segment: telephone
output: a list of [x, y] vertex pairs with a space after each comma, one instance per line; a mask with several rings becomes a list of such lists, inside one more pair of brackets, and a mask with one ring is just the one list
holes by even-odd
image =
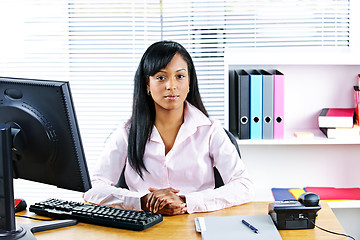
[[315, 227], [315, 220], [318, 212], [321, 208], [319, 201], [319, 197], [316, 193], [306, 192], [299, 196], [298, 200], [293, 200], [277, 201], [269, 204], [268, 208], [269, 214], [274, 222], [278, 230], [291, 229], [310, 229]]

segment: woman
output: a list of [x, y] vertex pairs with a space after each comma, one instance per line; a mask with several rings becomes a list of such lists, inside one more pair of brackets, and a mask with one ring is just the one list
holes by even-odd
[[[93, 188], [84, 194], [85, 201], [106, 205], [138, 210], [146, 210], [168, 215], [198, 212], [212, 211], [249, 202], [253, 196], [253, 187], [245, 167], [239, 155], [219, 122], [209, 119], [200, 96], [197, 79], [193, 62], [189, 54], [184, 47], [175, 42], [167, 41], [160, 41], [150, 46], [143, 55], [135, 76], [132, 117], [112, 134], [100, 159], [99, 166], [92, 179]], [[215, 184], [213, 166], [218, 169], [224, 182], [224, 186], [214, 189]], [[126, 182], [128, 189], [115, 187], [123, 168]]]

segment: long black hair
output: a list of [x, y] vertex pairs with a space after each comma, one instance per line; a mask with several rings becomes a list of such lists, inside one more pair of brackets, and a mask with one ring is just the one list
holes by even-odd
[[147, 171], [143, 159], [146, 144], [151, 135], [155, 121], [155, 105], [152, 97], [147, 94], [147, 86], [149, 79], [149, 77], [154, 75], [162, 69], [165, 68], [172, 59], [176, 53], [180, 54], [187, 63], [190, 78], [189, 91], [186, 100], [208, 116], [207, 112], [201, 99], [198, 87], [198, 82], [192, 58], [185, 48], [179, 43], [171, 41], [161, 41], [153, 44], [146, 50], [142, 57], [134, 78], [134, 90], [132, 111], [132, 115], [130, 120], [130, 124], [128, 142], [128, 158], [131, 166], [139, 175], [142, 179], [142, 170]]

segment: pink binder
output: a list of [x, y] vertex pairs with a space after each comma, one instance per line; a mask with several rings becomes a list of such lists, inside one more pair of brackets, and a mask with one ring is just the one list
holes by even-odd
[[284, 137], [284, 76], [280, 71], [276, 70], [275, 70], [273, 76], [274, 74], [274, 110], [273, 108], [274, 113], [273, 118], [274, 116], [273, 127], [273, 138], [276, 139], [283, 139]]

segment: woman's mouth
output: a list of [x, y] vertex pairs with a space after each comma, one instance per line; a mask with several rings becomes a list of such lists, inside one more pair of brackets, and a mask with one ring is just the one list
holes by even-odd
[[178, 95], [169, 95], [165, 96], [165, 99], [172, 100], [174, 100], [178, 98], [180, 96]]

